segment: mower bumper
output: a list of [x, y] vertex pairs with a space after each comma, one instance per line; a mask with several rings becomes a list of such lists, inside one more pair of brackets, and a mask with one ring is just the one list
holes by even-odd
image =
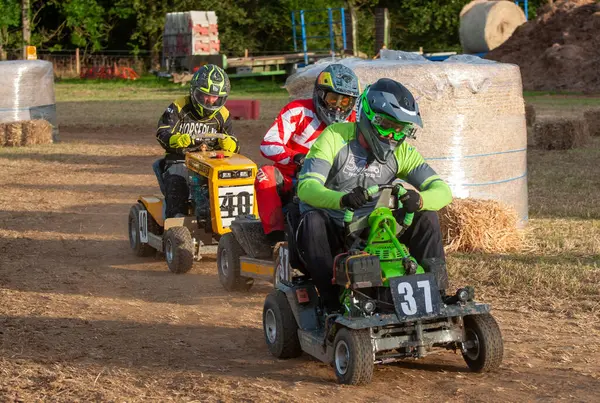
[[[404, 325], [408, 323], [399, 320], [397, 314], [376, 314], [372, 316], [360, 318], [351, 318], [341, 317], [337, 318], [336, 322], [345, 327], [352, 329], [361, 329], [394, 325]], [[441, 310], [440, 314], [436, 316], [426, 318], [427, 322], [439, 320], [444, 320], [448, 318], [490, 313], [490, 305], [472, 301], [461, 305], [444, 305]]]

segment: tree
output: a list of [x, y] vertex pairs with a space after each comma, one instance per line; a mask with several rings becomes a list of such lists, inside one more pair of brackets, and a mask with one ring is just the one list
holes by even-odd
[[11, 34], [20, 26], [19, 15], [20, 7], [17, 0], [0, 0], [0, 60], [6, 60], [7, 56], [6, 50], [8, 45], [9, 46], [13, 45], [12, 39], [13, 39]]
[[26, 46], [30, 44], [31, 35], [30, 16], [30, 0], [22, 0], [22, 25], [23, 55], [23, 59], [27, 58]]

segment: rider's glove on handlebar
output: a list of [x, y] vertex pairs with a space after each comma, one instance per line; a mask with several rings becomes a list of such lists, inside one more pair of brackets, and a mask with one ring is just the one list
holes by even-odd
[[218, 139], [219, 146], [223, 151], [235, 153], [239, 151], [238, 142], [236, 138], [227, 134], [223, 139]]
[[423, 206], [423, 201], [421, 196], [416, 190], [408, 189], [404, 195], [400, 197], [400, 202], [401, 200], [404, 210], [408, 213], [413, 213], [419, 211]]
[[185, 134], [177, 133], [172, 135], [169, 139], [169, 146], [172, 148], [185, 148], [190, 146], [192, 142], [192, 140], [189, 134]]
[[348, 193], [343, 196], [342, 197], [340, 202], [341, 208], [356, 209], [364, 206], [368, 202], [370, 198], [366, 189], [360, 186], [358, 186]]

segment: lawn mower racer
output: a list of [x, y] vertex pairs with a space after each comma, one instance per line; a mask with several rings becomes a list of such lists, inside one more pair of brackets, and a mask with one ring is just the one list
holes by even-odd
[[447, 278], [441, 232], [436, 211], [452, 201], [451, 191], [447, 185], [424, 160], [415, 148], [404, 142], [405, 138], [414, 136], [417, 126], [422, 126], [418, 105], [410, 91], [401, 84], [390, 79], [380, 79], [364, 91], [360, 98], [358, 122], [333, 125], [324, 132], [309, 153], [301, 173], [298, 194], [303, 212], [299, 231], [298, 248], [310, 274], [324, 300], [325, 307], [331, 312], [339, 310], [339, 288], [332, 284], [334, 253], [342, 247], [343, 209], [355, 209], [355, 217], [361, 217], [371, 212], [377, 200], [369, 201], [366, 191], [369, 186], [390, 184], [397, 178], [405, 180], [421, 192], [409, 189], [401, 200], [405, 210], [395, 212], [397, 219], [402, 222], [402, 213], [415, 213], [413, 225], [399, 239], [407, 245], [411, 253], [427, 270], [435, 273], [440, 291], [446, 290]]
[[[266, 298], [263, 310], [263, 327], [266, 343], [271, 353], [278, 358], [298, 357], [303, 351], [333, 366], [339, 383], [358, 384], [371, 382], [374, 363], [384, 363], [407, 358], [421, 358], [435, 348], [459, 350], [470, 369], [478, 372], [494, 370], [501, 364], [503, 353], [502, 336], [488, 305], [475, 302], [473, 287], [460, 288], [452, 297], [445, 294], [448, 282], [439, 223], [435, 211], [451, 202], [451, 191], [413, 147], [404, 142], [422, 124], [418, 106], [412, 94], [400, 83], [387, 79], [380, 79], [364, 91], [360, 98], [357, 123], [334, 124], [325, 129], [308, 154], [300, 175], [299, 196], [303, 212], [295, 233], [302, 272], [308, 276], [288, 276], [275, 283], [275, 289]], [[404, 179], [420, 191], [408, 190], [393, 181], [397, 178]], [[295, 253], [289, 242], [280, 249], [289, 248], [288, 255]]]
[[156, 252], [164, 252], [170, 270], [175, 273], [184, 273], [192, 269], [193, 261], [202, 258], [203, 245], [212, 245], [230, 231], [230, 226], [235, 217], [257, 214], [253, 185], [257, 170], [256, 163], [237, 153], [239, 149], [236, 138], [231, 135], [231, 120], [224, 104], [230, 89], [229, 81], [224, 71], [217, 66], [207, 65], [199, 69], [193, 77], [190, 89], [190, 95], [177, 100], [168, 108], [159, 121], [157, 138], [166, 151], [166, 156], [152, 164], [163, 196], [141, 195], [131, 209], [129, 216], [129, 232], [130, 246], [138, 256], [146, 256]]
[[[189, 95], [178, 99], [169, 106], [160, 119], [156, 136], [158, 141], [166, 151], [165, 158], [156, 162], [154, 168], [161, 185], [161, 190], [165, 196], [167, 218], [185, 215], [189, 191], [187, 181], [188, 173], [185, 164], [185, 155], [189, 147], [202, 146], [204, 151], [218, 149], [234, 153], [239, 151], [238, 142], [236, 138], [232, 136], [232, 121], [228, 111], [224, 106], [231, 88], [229, 79], [225, 72], [218, 66], [209, 64], [201, 67], [192, 77]], [[223, 138], [206, 140], [202, 136], [219, 133], [227, 134]]]
[[274, 162], [274, 165], [265, 165], [260, 168], [256, 178], [255, 187], [259, 213], [263, 228], [269, 242], [273, 245], [280, 241], [284, 241], [285, 220], [282, 206], [288, 205], [293, 195], [297, 175], [311, 146], [326, 127], [334, 123], [355, 121], [355, 113], [353, 109], [360, 90], [358, 78], [350, 68], [340, 64], [330, 64], [316, 77], [312, 99], [295, 100], [287, 104], [280, 112], [271, 128], [267, 132], [260, 146], [261, 154]]

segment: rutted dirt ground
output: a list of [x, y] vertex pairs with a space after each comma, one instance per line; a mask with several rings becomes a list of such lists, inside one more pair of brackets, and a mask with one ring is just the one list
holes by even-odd
[[[160, 152], [152, 134], [152, 125], [127, 130], [66, 126], [61, 129], [62, 144], [21, 149], [0, 156], [0, 401], [62, 401], [85, 400], [118, 401], [181, 400], [214, 401], [414, 401], [421, 399], [440, 401], [600, 401], [600, 323], [592, 313], [542, 313], [515, 307], [512, 300], [488, 298], [505, 337], [505, 360], [499, 372], [488, 374], [470, 374], [460, 355], [448, 351], [423, 359], [376, 367], [373, 384], [363, 387], [337, 386], [332, 369], [307, 357], [284, 361], [270, 357], [263, 338], [261, 318], [263, 299], [270, 289], [268, 284], [258, 284], [248, 293], [226, 293], [217, 279], [215, 256], [208, 256], [186, 275], [171, 275], [163, 261], [132, 256], [127, 239], [127, 213], [138, 194], [158, 191], [150, 166]], [[238, 134], [245, 130], [244, 147], [248, 155], [258, 161], [257, 144], [269, 123], [265, 120], [257, 122], [238, 122]]]

